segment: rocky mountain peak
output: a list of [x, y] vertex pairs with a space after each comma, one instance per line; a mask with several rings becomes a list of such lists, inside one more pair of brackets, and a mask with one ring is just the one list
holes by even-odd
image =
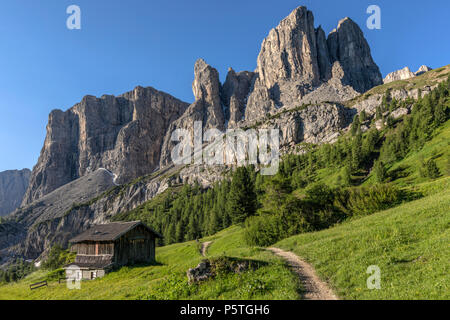
[[378, 67], [372, 59], [370, 48], [359, 26], [348, 17], [339, 21], [337, 28], [332, 31], [327, 38], [324, 31], [320, 26], [315, 30], [314, 23], [314, 15], [305, 7], [298, 7], [275, 28], [270, 31], [268, 36], [263, 41], [257, 63], [257, 75], [245, 110], [247, 120], [255, 120], [263, 114], [276, 112], [279, 107], [293, 107], [303, 103], [326, 101], [345, 101], [382, 83], [382, 78]]
[[351, 19], [350, 17], [346, 17], [344, 18], [340, 20], [339, 20], [338, 24], [337, 29], [334, 30], [338, 30], [343, 24], [348, 22], [353, 23], [354, 23]]
[[354, 88], [357, 92], [362, 93], [377, 85], [382, 84], [382, 78], [378, 67], [373, 60], [370, 48], [359, 26], [351, 19], [347, 17], [339, 21], [338, 26], [329, 36], [327, 40], [328, 45], [332, 62], [339, 61], [346, 75], [346, 80], [344, 83]]
[[251, 89], [252, 83], [255, 73], [246, 71], [236, 73], [232, 68], [229, 68], [227, 76], [222, 88], [221, 98], [225, 107], [226, 115], [226, 119], [228, 122], [228, 127], [234, 127], [237, 123], [243, 119], [248, 95]]
[[201, 100], [212, 102], [219, 96], [220, 91], [220, 87], [219, 74], [217, 70], [209, 65], [202, 59], [198, 59], [195, 64], [194, 68], [194, 72], [193, 91], [196, 101]]
[[214, 127], [222, 129], [225, 122], [225, 116], [220, 97], [221, 91], [221, 84], [219, 78], [219, 74], [217, 70], [208, 64], [202, 59], [198, 59], [195, 64], [194, 69], [193, 94], [194, 92], [196, 106], [194, 109], [200, 108], [204, 114], [204, 125], [207, 127]]
[[263, 41], [260, 53], [257, 62], [257, 70], [261, 83], [271, 90], [279, 81], [302, 81], [316, 85], [320, 77], [317, 59], [316, 37], [314, 26], [314, 18], [312, 12], [307, 10], [306, 7], [298, 7], [286, 18], [282, 20], [278, 26], [270, 31], [268, 37]]

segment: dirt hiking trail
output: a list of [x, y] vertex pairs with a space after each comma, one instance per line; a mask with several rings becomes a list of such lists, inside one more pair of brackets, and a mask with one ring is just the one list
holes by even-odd
[[207, 250], [209, 246], [212, 242], [213, 241], [207, 241], [209, 242], [204, 242], [202, 243], [201, 252], [202, 256], [206, 257]]
[[302, 260], [296, 255], [294, 253], [282, 250], [281, 249], [272, 247], [267, 249], [274, 254], [284, 259], [293, 272], [295, 272], [299, 277], [303, 285], [304, 292], [302, 298], [305, 300], [339, 300], [338, 298], [328, 286], [325, 282], [321, 281], [319, 277], [316, 274], [314, 269], [311, 265], [306, 262]]

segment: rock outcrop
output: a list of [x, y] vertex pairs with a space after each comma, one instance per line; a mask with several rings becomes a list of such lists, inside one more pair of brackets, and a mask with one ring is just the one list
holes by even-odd
[[205, 259], [200, 262], [195, 268], [189, 268], [187, 271], [187, 277], [190, 284], [207, 280], [215, 277], [220, 274], [231, 273], [240, 274], [250, 269], [255, 270], [263, 264], [256, 262], [248, 260], [227, 257], [223, 256], [218, 258], [210, 259]]
[[210, 260], [203, 260], [194, 268], [189, 268], [187, 272], [188, 281], [190, 284], [207, 280], [213, 277], [214, 275], [211, 269], [211, 265], [209, 261]]
[[384, 79], [384, 83], [389, 83], [395, 81], [409, 79], [415, 77], [415, 74], [408, 68], [410, 67], [405, 67], [405, 68], [393, 72], [387, 75]]
[[[37, 164], [33, 169], [29, 186], [23, 201], [23, 205], [29, 204], [59, 187], [100, 168], [105, 168], [114, 172], [117, 176], [117, 183], [124, 183], [141, 176], [152, 172], [158, 167], [160, 158], [160, 151], [163, 139], [170, 124], [182, 115], [189, 105], [167, 94], [151, 88], [137, 87], [132, 91], [117, 97], [104, 95], [100, 98], [89, 96], [84, 97], [82, 101], [67, 111], [55, 110], [50, 113], [47, 129], [47, 136]], [[210, 94], [199, 87], [197, 90], [199, 95]]]
[[28, 186], [31, 173], [30, 169], [24, 169], [22, 170], [11, 170], [0, 172], [0, 216], [4, 216], [10, 213], [20, 206], [21, 203]]
[[[391, 91], [390, 94], [392, 98], [401, 101], [410, 98], [415, 100], [428, 94], [434, 89], [436, 88], [438, 84], [435, 84], [432, 86], [425, 85], [421, 88], [399, 88]], [[384, 94], [376, 93], [377, 94], [372, 94], [365, 98], [360, 101], [357, 101], [349, 105], [352, 109], [356, 109], [358, 113], [364, 110], [367, 115], [371, 115], [375, 114], [377, 107], [382, 105], [383, 98]], [[443, 79], [440, 79], [441, 82]]]
[[406, 67], [400, 70], [398, 70], [388, 74], [384, 79], [383, 81], [385, 84], [388, 83], [395, 81], [410, 79], [423, 74], [427, 72], [432, 70], [430, 67], [423, 65], [414, 73], [412, 72], [409, 67]]
[[202, 117], [204, 128], [216, 128], [220, 130], [224, 130], [225, 114], [220, 97], [221, 85], [219, 79], [219, 74], [217, 70], [209, 65], [202, 59], [198, 59], [196, 63], [195, 62], [194, 73], [193, 92], [195, 97], [195, 101], [187, 111], [186, 114], [191, 115], [200, 112]]
[[339, 104], [331, 103], [321, 103], [308, 106], [299, 110], [291, 110], [287, 112], [283, 112], [278, 116], [265, 122], [258, 127], [261, 128], [274, 128], [280, 130], [280, 147], [283, 149], [289, 149], [301, 142], [316, 144], [334, 142], [340, 134], [340, 131], [348, 127], [356, 113], [356, 110], [347, 108]]
[[382, 84], [382, 78], [378, 67], [373, 60], [370, 48], [361, 30], [357, 24], [347, 17], [339, 22], [337, 29], [333, 30], [328, 37], [327, 42], [329, 47], [331, 59], [333, 63], [338, 61], [341, 65], [345, 75], [343, 83], [349, 85], [361, 94], [375, 86]]
[[433, 69], [425, 65], [423, 65], [416, 71], [415, 76], [418, 76], [427, 72], [433, 70]]

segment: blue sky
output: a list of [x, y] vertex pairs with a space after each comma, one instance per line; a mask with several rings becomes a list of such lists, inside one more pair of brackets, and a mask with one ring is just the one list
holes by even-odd
[[[360, 25], [372, 49], [372, 54], [383, 75], [407, 65], [415, 71], [423, 64], [436, 68], [450, 63], [449, 19], [450, 5], [448, 0], [417, 1], [393, 0], [307, 0], [303, 1], [283, 0], [230, 0], [226, 1], [206, 0], [170, 0], [164, 1], [142, 0], [40, 0], [3, 1], [0, 13], [0, 151], [0, 170], [30, 168], [35, 164], [44, 141], [48, 113], [53, 109], [68, 109], [87, 95], [122, 94], [138, 85], [155, 87], [188, 102], [193, 100], [191, 88], [194, 61], [201, 57], [218, 69], [223, 80], [230, 65], [237, 71], [254, 69], [262, 40], [274, 26], [298, 5], [305, 5], [314, 12], [316, 26], [322, 25], [326, 33], [330, 32], [341, 18], [349, 16]], [[382, 30], [370, 30], [366, 28], [366, 8], [373, 3], [380, 6], [382, 14]], [[82, 9], [82, 30], [67, 30], [66, 25], [66, 8], [74, 3]]]

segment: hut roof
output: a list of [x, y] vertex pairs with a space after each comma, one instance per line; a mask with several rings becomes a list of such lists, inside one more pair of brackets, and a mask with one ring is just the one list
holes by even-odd
[[93, 226], [89, 229], [68, 241], [71, 243], [77, 243], [87, 241], [114, 241], [121, 237], [125, 233], [140, 225], [144, 226], [146, 228], [157, 237], [161, 238], [162, 236], [160, 234], [144, 224], [140, 221], [134, 221], [130, 222], [115, 222], [106, 224], [96, 225]]

